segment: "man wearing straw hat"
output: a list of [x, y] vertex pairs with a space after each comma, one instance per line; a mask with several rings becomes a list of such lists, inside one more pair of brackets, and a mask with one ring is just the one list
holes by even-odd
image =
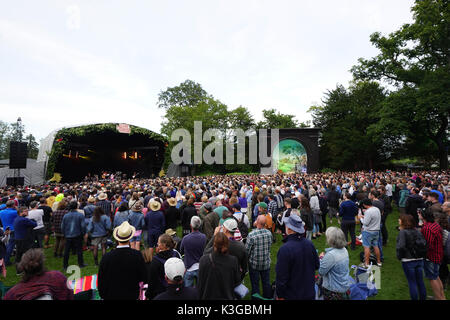
[[138, 251], [130, 248], [130, 240], [133, 236], [135, 232], [135, 228], [126, 221], [119, 226], [115, 228], [113, 232], [113, 236], [118, 243], [116, 249], [106, 254], [102, 259], [100, 263], [98, 275], [98, 289], [101, 298], [105, 300], [138, 300], [140, 289], [139, 282], [147, 283], [147, 273], [145, 263], [142, 254]]

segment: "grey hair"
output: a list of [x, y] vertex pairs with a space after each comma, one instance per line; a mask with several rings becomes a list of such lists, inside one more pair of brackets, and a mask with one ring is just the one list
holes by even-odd
[[194, 230], [199, 230], [202, 223], [201, 219], [197, 216], [193, 216], [191, 219], [190, 225], [191, 225]]
[[344, 233], [343, 232], [340, 228], [334, 227], [330, 227], [326, 230], [326, 234], [325, 232], [327, 242], [331, 247], [339, 249], [344, 248], [347, 244]]

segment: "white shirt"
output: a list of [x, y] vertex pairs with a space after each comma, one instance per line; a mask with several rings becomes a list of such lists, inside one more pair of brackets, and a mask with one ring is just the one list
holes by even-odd
[[389, 197], [393, 196], [392, 195], [392, 186], [391, 184], [387, 184], [385, 188], [386, 188], [386, 195]]
[[[239, 221], [242, 219], [242, 214], [244, 213], [240, 212], [237, 212], [232, 215]], [[244, 215], [244, 221], [243, 219], [244, 224], [248, 227], [246, 228], [250, 228], [250, 225], [249, 220], [247, 215]]]
[[34, 220], [37, 224], [37, 226], [32, 230], [37, 230], [42, 228], [44, 227], [43, 220], [44, 211], [41, 209], [37, 209], [29, 211], [28, 216], [29, 219]]

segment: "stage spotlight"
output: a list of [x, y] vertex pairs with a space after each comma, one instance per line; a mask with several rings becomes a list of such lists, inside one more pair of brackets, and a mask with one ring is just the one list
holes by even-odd
[[127, 157], [127, 152], [124, 152], [123, 155], [123, 159], [126, 159]]
[[134, 157], [136, 160], [138, 157], [138, 155], [136, 151]]

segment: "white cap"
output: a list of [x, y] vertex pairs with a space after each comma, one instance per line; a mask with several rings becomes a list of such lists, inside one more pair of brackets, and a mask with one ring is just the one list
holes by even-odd
[[165, 273], [168, 279], [174, 281], [174, 280], [177, 276], [181, 276], [181, 278], [183, 278], [185, 273], [185, 267], [184, 263], [181, 259], [173, 257], [174, 258], [169, 258], [165, 263], [164, 265]]
[[238, 227], [237, 221], [233, 218], [228, 218], [230, 219], [225, 220], [223, 224], [223, 228], [224, 227], [229, 231], [233, 233], [236, 231], [237, 231]]

